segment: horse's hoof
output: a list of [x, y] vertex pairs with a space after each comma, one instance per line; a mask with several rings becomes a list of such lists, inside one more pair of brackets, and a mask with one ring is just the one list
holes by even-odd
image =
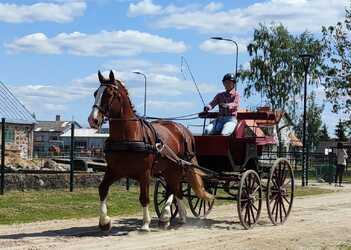
[[112, 227], [112, 224], [111, 219], [107, 224], [103, 225], [100, 223], [99, 222], [99, 227], [101, 231], [106, 232], [110, 232]]
[[170, 225], [170, 222], [168, 221], [160, 221], [158, 222], [159, 228], [160, 228], [164, 230], [167, 230]]
[[179, 221], [179, 223], [183, 225], [186, 224], [186, 220], [187, 222], [186, 218], [181, 218]]
[[150, 232], [150, 230], [149, 225], [143, 225], [140, 229], [140, 231], [145, 232]]

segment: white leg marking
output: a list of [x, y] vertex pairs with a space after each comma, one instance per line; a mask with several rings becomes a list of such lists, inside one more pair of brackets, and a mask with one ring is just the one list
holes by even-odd
[[170, 208], [173, 200], [173, 194], [171, 194], [168, 198], [163, 209], [161, 213], [160, 220], [162, 222], [169, 222], [171, 217], [171, 212]]
[[181, 219], [181, 223], [184, 223], [185, 225], [186, 221], [187, 213], [183, 200], [176, 197], [177, 205], [179, 213], [180, 219]]
[[149, 212], [148, 207], [149, 206], [145, 206], [144, 208], [143, 206], [143, 227], [142, 225], [141, 230], [146, 231], [150, 231], [149, 227], [150, 221], [151, 221]]
[[106, 204], [107, 200], [107, 196], [102, 202], [101, 200], [100, 207], [100, 217], [99, 221], [100, 225], [105, 226], [103, 225], [107, 225], [111, 221], [110, 217], [107, 216], [107, 206]]

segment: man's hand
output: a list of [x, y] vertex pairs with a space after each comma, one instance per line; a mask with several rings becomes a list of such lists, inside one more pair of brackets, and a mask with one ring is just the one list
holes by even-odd
[[205, 111], [203, 112], [207, 112], [211, 109], [210, 108], [209, 106], [205, 106], [203, 110]]
[[226, 109], [229, 108], [229, 104], [225, 103], [222, 103], [218, 105], [222, 106], [221, 107]]

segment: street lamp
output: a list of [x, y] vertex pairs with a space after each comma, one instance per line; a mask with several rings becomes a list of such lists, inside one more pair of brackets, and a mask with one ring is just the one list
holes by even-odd
[[142, 75], [144, 78], [144, 117], [146, 117], [146, 76], [145, 74], [138, 71], [134, 71], [133, 73], [140, 75]]
[[302, 173], [303, 171], [302, 182], [302, 186], [308, 186], [308, 154], [306, 154], [306, 109], [307, 89], [307, 76], [309, 68], [311, 61], [314, 57], [312, 54], [302, 54], [298, 56], [302, 59], [302, 60], [304, 67], [305, 74], [304, 85], [304, 100], [303, 121], [303, 145], [302, 160], [303, 166]]
[[228, 41], [234, 43], [236, 47], [236, 54], [235, 69], [235, 77], [237, 77], [237, 73], [238, 57], [238, 46], [237, 42], [233, 40], [228, 38], [218, 37], [211, 37], [211, 39], [215, 40], [219, 40]]

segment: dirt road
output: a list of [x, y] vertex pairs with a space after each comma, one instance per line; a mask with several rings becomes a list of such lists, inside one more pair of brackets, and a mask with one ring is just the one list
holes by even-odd
[[337, 192], [329, 194], [299, 198], [295, 198], [293, 210], [286, 224], [282, 226], [271, 226], [264, 209], [259, 224], [253, 229], [248, 231], [241, 228], [234, 205], [217, 206], [207, 219], [195, 219], [189, 214], [188, 224], [181, 227], [173, 226], [173, 229], [165, 231], [158, 229], [156, 219], [153, 220], [151, 233], [142, 233], [137, 230], [141, 223], [139, 216], [118, 218], [113, 218], [113, 229], [109, 235], [102, 234], [96, 226], [97, 219], [55, 221], [9, 226], [0, 226], [0, 249], [93, 249], [189, 249], [193, 250], [202, 249], [345, 249], [351, 246], [351, 184]]

